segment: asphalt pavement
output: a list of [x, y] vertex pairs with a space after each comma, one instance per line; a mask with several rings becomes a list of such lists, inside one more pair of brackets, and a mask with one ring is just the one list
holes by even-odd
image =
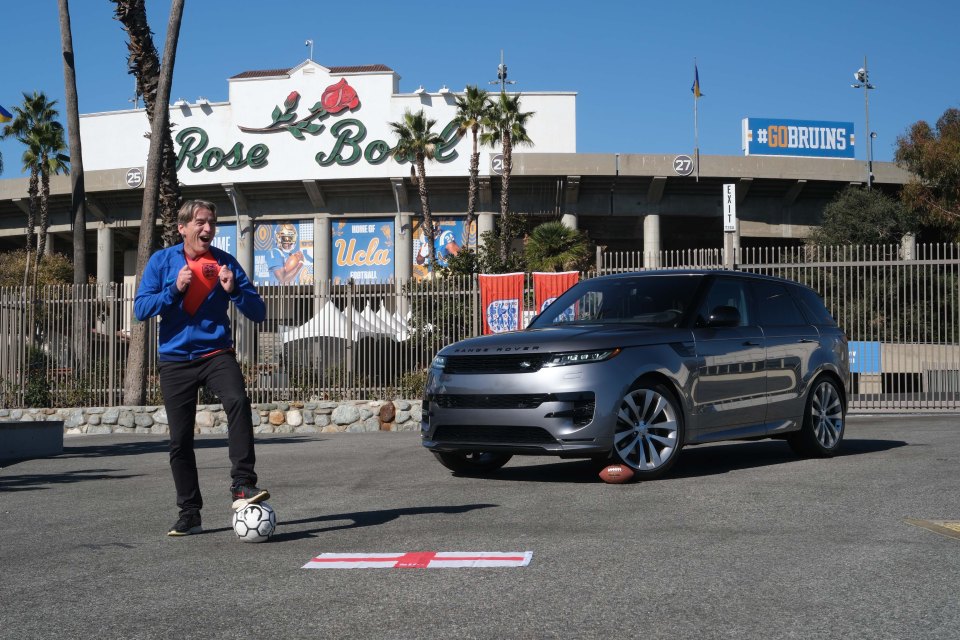
[[[668, 478], [648, 483], [606, 485], [587, 462], [540, 457], [517, 458], [489, 479], [454, 477], [421, 448], [416, 433], [363, 433], [257, 437], [258, 471], [280, 522], [275, 536], [265, 544], [243, 544], [231, 532], [226, 441], [221, 437], [199, 437], [197, 452], [205, 501], [204, 534], [176, 539], [165, 536], [177, 515], [164, 438], [152, 436], [84, 436], [67, 438], [62, 456], [8, 463], [0, 472], [0, 638], [576, 638], [958, 638], [960, 627], [960, 538], [948, 534], [960, 517], [960, 420], [955, 416], [856, 416], [849, 420], [843, 455], [827, 460], [798, 459], [782, 441], [724, 443], [688, 448]], [[319, 553], [397, 553], [434, 551], [532, 551], [530, 565], [516, 568], [314, 570], [301, 567]], [[916, 526], [918, 520], [947, 525], [938, 530]]]

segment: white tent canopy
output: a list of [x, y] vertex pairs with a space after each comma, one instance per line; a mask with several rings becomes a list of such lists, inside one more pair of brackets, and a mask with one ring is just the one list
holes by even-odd
[[354, 310], [350, 318], [332, 302], [328, 300], [319, 313], [302, 325], [284, 331], [282, 339], [284, 343], [296, 340], [325, 337], [347, 339], [355, 341], [365, 337], [388, 337], [398, 341], [406, 340], [409, 334], [406, 324], [398, 321], [395, 317], [387, 314], [383, 305], [380, 310], [387, 315], [383, 316], [373, 312], [369, 305], [362, 312]]

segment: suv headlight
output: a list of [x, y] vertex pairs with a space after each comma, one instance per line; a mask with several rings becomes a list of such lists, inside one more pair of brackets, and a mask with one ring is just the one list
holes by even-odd
[[445, 368], [447, 358], [445, 356], [435, 355], [431, 363], [431, 368], [441, 370]]
[[621, 347], [612, 349], [575, 352], [555, 353], [543, 365], [543, 367], [552, 367], [591, 363], [604, 361], [614, 357], [622, 351]]

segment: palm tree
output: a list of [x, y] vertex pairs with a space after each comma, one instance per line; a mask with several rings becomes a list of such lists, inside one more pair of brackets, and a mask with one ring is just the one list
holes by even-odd
[[[489, 112], [482, 122], [482, 126], [486, 130], [481, 136], [481, 143], [495, 148], [499, 142], [502, 148], [503, 162], [501, 185], [501, 216], [505, 216], [509, 210], [509, 186], [512, 167], [512, 150], [514, 146], [529, 144], [533, 144], [526, 131], [526, 123], [535, 112], [521, 112], [520, 95], [508, 96], [505, 92], [501, 92], [499, 99], [492, 104]], [[506, 255], [501, 255], [501, 259], [506, 259]]]
[[[128, 35], [128, 72], [135, 76], [137, 94], [142, 96], [152, 135], [154, 131], [153, 121], [160, 80], [161, 65], [147, 19], [144, 0], [112, 0], [115, 4], [115, 16], [123, 25]], [[162, 137], [162, 156], [159, 198], [159, 211], [163, 246], [171, 246], [181, 241], [177, 227], [176, 218], [182, 198], [176, 170], [176, 157], [168, 119], [166, 125], [156, 133]]]
[[28, 187], [28, 209], [26, 245], [28, 256], [33, 247], [37, 213], [41, 207], [40, 194], [41, 166], [49, 152], [45, 150], [56, 129], [60, 129], [62, 141], [62, 126], [55, 119], [59, 113], [54, 107], [57, 101], [50, 101], [43, 92], [34, 91], [32, 95], [23, 92], [23, 104], [13, 107], [14, 119], [4, 127], [2, 138], [13, 137], [26, 146], [23, 156], [23, 168], [30, 172]]
[[[153, 230], [156, 223], [160, 194], [161, 170], [164, 140], [169, 138], [169, 102], [174, 67], [185, 0], [172, 0], [164, 49], [164, 55], [156, 89], [155, 104], [148, 112], [152, 112], [150, 145], [145, 176], [144, 193], [137, 256], [137, 278], [142, 274], [153, 251]], [[124, 381], [123, 403], [127, 405], [143, 405], [146, 393], [147, 358], [146, 323], [134, 322], [131, 328], [127, 374]], [[121, 5], [142, 3], [142, 0], [132, 0], [128, 3], [117, 0], [119, 13]], [[144, 15], [143, 26], [149, 32]]]
[[37, 251], [37, 265], [45, 252], [47, 232], [49, 228], [49, 182], [51, 174], [70, 174], [70, 157], [62, 152], [66, 150], [63, 127], [56, 121], [41, 124], [37, 129], [39, 144], [39, 167], [40, 179], [39, 212], [40, 216]]
[[85, 284], [87, 280], [86, 259], [86, 221], [85, 192], [79, 124], [79, 113], [70, 17], [68, 0], [58, 0], [58, 4], [63, 58], [66, 112], [69, 148], [72, 168], [71, 181], [71, 217], [73, 225], [73, 254], [74, 284]]
[[26, 247], [28, 260], [35, 245], [35, 233], [37, 212], [39, 208], [39, 169], [40, 143], [35, 132], [18, 138], [27, 147], [22, 156], [23, 171], [29, 171], [28, 190], [28, 197]]
[[558, 220], [540, 224], [532, 230], [525, 245], [526, 266], [532, 271], [551, 271], [555, 272], [581, 269], [589, 262], [591, 255], [590, 243], [587, 237], [579, 231], [568, 227]]
[[469, 234], [476, 217], [475, 211], [478, 189], [479, 155], [478, 146], [478, 139], [481, 132], [483, 119], [488, 116], [491, 104], [488, 92], [473, 85], [466, 87], [465, 94], [456, 98], [457, 111], [454, 121], [458, 127], [458, 134], [463, 137], [469, 129], [472, 135], [472, 152], [469, 171], [468, 204], [467, 208], [466, 229]]
[[394, 158], [413, 161], [415, 169], [422, 209], [422, 225], [429, 248], [429, 264], [432, 270], [435, 266], [436, 259], [434, 241], [434, 229], [425, 177], [425, 160], [434, 158], [436, 148], [444, 139], [431, 129], [437, 122], [425, 116], [424, 109], [414, 113], [406, 109], [402, 121], [389, 123], [398, 138], [397, 144], [391, 152]]

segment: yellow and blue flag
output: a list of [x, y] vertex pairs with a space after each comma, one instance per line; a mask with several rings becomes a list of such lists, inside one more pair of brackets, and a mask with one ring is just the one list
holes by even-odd
[[694, 94], [695, 98], [700, 98], [703, 94], [701, 93], [699, 80], [698, 73], [697, 65], [695, 63], [695, 75], [693, 84], [691, 88], [692, 93]]
[[12, 115], [0, 105], [0, 123], [4, 123], [12, 121]]

